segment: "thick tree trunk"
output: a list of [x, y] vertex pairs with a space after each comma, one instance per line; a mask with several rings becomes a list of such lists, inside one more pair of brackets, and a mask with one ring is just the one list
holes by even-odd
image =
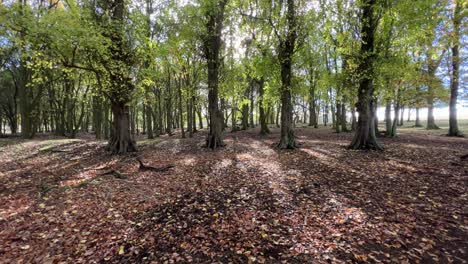
[[354, 137], [350, 146], [351, 149], [364, 149], [383, 150], [382, 146], [378, 143], [375, 131], [375, 121], [373, 93], [374, 93], [373, 79], [374, 69], [373, 71], [375, 57], [374, 52], [374, 44], [376, 21], [374, 13], [374, 9], [376, 4], [376, 0], [364, 0], [361, 6], [362, 12], [362, 24], [361, 31], [362, 41], [360, 53], [363, 58], [362, 59], [358, 66], [361, 77], [359, 83], [357, 110], [359, 114], [358, 124]]
[[459, 78], [460, 58], [459, 54], [460, 32], [460, 28], [462, 16], [461, 14], [462, 6], [461, 0], [455, 0], [455, 4], [454, 13], [452, 21], [454, 30], [454, 43], [452, 46], [452, 72], [450, 88], [449, 117], [449, 129], [448, 136], [462, 136], [462, 132], [459, 130], [457, 116], [457, 103], [459, 84]]
[[129, 152], [133, 152], [137, 150], [135, 141], [132, 139], [130, 131], [130, 124], [129, 107], [123, 103], [113, 102], [111, 107], [113, 116], [113, 121], [112, 126], [113, 130], [112, 135], [109, 141], [108, 150], [116, 154], [121, 154]]

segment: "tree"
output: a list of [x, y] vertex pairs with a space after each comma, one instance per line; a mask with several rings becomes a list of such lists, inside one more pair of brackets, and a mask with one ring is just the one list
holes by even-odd
[[363, 149], [382, 150], [383, 148], [377, 140], [375, 132], [374, 111], [375, 111], [374, 86], [373, 82], [375, 57], [374, 43], [378, 19], [376, 14], [378, 6], [375, 0], [361, 0], [361, 34], [362, 42], [360, 50], [360, 56], [361, 56], [358, 68], [360, 73], [358, 96], [358, 100], [356, 107], [359, 114], [356, 131], [350, 147], [352, 149]]
[[460, 33], [460, 28], [462, 17], [462, 4], [460, 0], [454, 0], [454, 8], [452, 21], [453, 27], [453, 37], [452, 41], [453, 43], [451, 48], [452, 52], [452, 72], [450, 88], [450, 101], [449, 105], [450, 109], [449, 120], [449, 129], [448, 136], [461, 136], [462, 134], [458, 127], [457, 116], [457, 101], [459, 86], [459, 79], [460, 57], [459, 53]]
[[127, 12], [127, 8], [124, 0], [117, 0], [107, 6], [110, 14], [110, 22], [107, 26], [108, 32], [104, 34], [111, 42], [109, 49], [110, 59], [104, 65], [108, 68], [109, 76], [109, 99], [111, 103], [111, 109], [113, 116], [113, 123], [112, 121], [113, 132], [109, 140], [108, 149], [114, 153], [123, 153], [136, 151], [136, 143], [130, 133], [130, 127], [129, 104], [131, 100], [131, 94], [134, 88], [130, 74], [132, 65], [132, 56], [128, 41], [125, 34], [125, 17]]
[[212, 149], [219, 147], [224, 146], [222, 135], [223, 125], [223, 114], [219, 108], [219, 68], [221, 63], [220, 58], [221, 45], [222, 45], [221, 39], [226, 5], [228, 0], [215, 1], [207, 0], [204, 7], [204, 16], [206, 20], [206, 32], [204, 37], [203, 35], [203, 45], [205, 58], [207, 63], [208, 73], [208, 97], [209, 127], [210, 125], [209, 133], [206, 140], [206, 146]]
[[294, 0], [286, 0], [286, 28], [283, 35], [279, 35], [278, 30], [275, 29], [275, 34], [277, 35], [279, 43], [278, 48], [278, 58], [281, 69], [281, 128], [280, 141], [278, 145], [279, 149], [293, 149], [297, 147], [293, 127], [293, 116], [292, 93], [291, 83], [292, 77], [293, 55], [295, 50], [296, 42], [298, 35], [298, 30], [296, 8], [296, 4]]

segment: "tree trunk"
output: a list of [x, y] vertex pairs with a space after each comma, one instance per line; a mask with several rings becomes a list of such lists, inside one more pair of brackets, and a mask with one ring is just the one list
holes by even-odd
[[179, 119], [180, 124], [181, 136], [183, 138], [185, 138], [184, 119], [183, 116], [182, 96], [182, 80], [179, 80], [178, 87], [178, 95]]
[[420, 120], [420, 107], [416, 107], [416, 114], [415, 123], [415, 127], [423, 127], [423, 126]]
[[374, 105], [375, 103], [373, 97], [374, 91], [373, 80], [375, 55], [374, 54], [374, 48], [375, 30], [377, 26], [376, 19], [374, 13], [376, 2], [376, 0], [363, 0], [361, 7], [362, 12], [361, 17], [362, 24], [361, 29], [361, 35], [362, 41], [360, 53], [363, 58], [359, 63], [358, 68], [361, 75], [359, 82], [358, 98], [357, 109], [359, 116], [356, 132], [350, 146], [351, 149], [366, 149], [381, 150], [383, 149], [377, 141], [375, 130], [375, 122]]
[[325, 103], [323, 107], [323, 116], [322, 121], [323, 119], [324, 126], [327, 126], [327, 124], [329, 120], [328, 113], [329, 115], [329, 101], [327, 100], [325, 100]]
[[343, 102], [341, 105], [341, 129], [343, 132], [347, 132], [349, 131], [347, 127], [347, 121], [346, 114], [347, 116], [346, 109], [346, 104]]
[[386, 99], [388, 100], [386, 101], [385, 116], [386, 132], [386, 136], [391, 137], [392, 133], [392, 126], [391, 109], [391, 100]]
[[203, 126], [203, 120], [201, 108], [201, 104], [197, 109], [196, 113], [197, 113], [199, 125], [199, 128], [201, 129], [205, 128]]
[[335, 111], [336, 109], [335, 115], [336, 113], [335, 122], [335, 131], [336, 133], [340, 133], [341, 132], [341, 128], [340, 123], [341, 125], [341, 120], [342, 116], [341, 115], [341, 111], [342, 109], [341, 104], [339, 100], [336, 101], [336, 106]]
[[196, 110], [197, 109], [196, 104], [196, 100], [195, 95], [193, 95], [191, 100], [192, 104], [192, 110], [193, 110], [192, 114], [193, 122], [192, 120], [193, 128], [193, 133], [196, 133], [197, 131], [197, 125], [196, 121], [197, 117]]
[[206, 146], [212, 149], [219, 147], [224, 146], [222, 137], [223, 123], [223, 114], [219, 108], [219, 93], [218, 89], [219, 79], [219, 74], [220, 56], [222, 28], [223, 28], [224, 13], [227, 0], [217, 1], [217, 4], [212, 7], [208, 8], [205, 14], [208, 22], [206, 23], [208, 34], [204, 42], [205, 57], [207, 61], [208, 71], [208, 109], [210, 122], [209, 126], [210, 130], [206, 140]]
[[113, 122], [112, 124], [113, 132], [108, 145], [108, 150], [116, 154], [120, 154], [129, 152], [133, 152], [137, 150], [135, 141], [132, 139], [130, 131], [130, 126], [129, 107], [124, 103], [113, 102], [111, 107], [113, 116]]
[[397, 127], [399, 124], [400, 108], [401, 110], [400, 103], [400, 92], [401, 91], [397, 90], [397, 95], [395, 100], [394, 109], [394, 116], [391, 129], [389, 134], [386, 136], [392, 137], [396, 137], [397, 133]]
[[167, 81], [167, 89], [165, 99], [166, 106], [165, 110], [166, 114], [166, 133], [170, 136], [172, 136], [173, 119], [172, 114], [172, 102], [171, 83], [171, 78], [169, 77]]
[[267, 124], [267, 115], [266, 115], [263, 103], [264, 91], [264, 81], [265, 80], [262, 79], [258, 80], [258, 88], [259, 96], [258, 100], [259, 108], [260, 134], [262, 135], [265, 135], [270, 133], [270, 131]]
[[400, 107], [399, 102], [397, 101], [394, 107], [394, 111], [395, 113], [392, 125], [391, 133], [390, 133], [389, 137], [396, 137], [397, 133], [397, 127], [399, 123], [399, 119]]
[[164, 115], [162, 114], [164, 113], [163, 108], [161, 92], [161, 89], [157, 89], [157, 97], [158, 121], [158, 133], [159, 135], [163, 135], [165, 132], [165, 128], [163, 118]]
[[293, 116], [292, 93], [291, 89], [292, 69], [292, 59], [295, 47], [295, 44], [297, 36], [297, 30], [295, 8], [294, 0], [287, 0], [287, 12], [286, 16], [288, 31], [284, 39], [280, 39], [279, 58], [281, 69], [281, 80], [282, 84], [281, 89], [281, 130], [280, 141], [278, 147], [281, 149], [293, 149], [297, 147], [293, 128]]
[[[427, 101], [428, 107], [427, 126], [426, 129], [439, 129], [439, 127], [435, 124], [435, 120], [433, 112], [434, 108], [434, 98], [432, 94], [430, 94], [428, 97]], [[429, 87], [430, 91], [429, 93], [431, 93], [431, 87], [430, 89]]]
[[315, 72], [313, 68], [311, 66], [311, 81], [310, 79], [311, 86], [309, 90], [309, 126], [314, 126], [316, 129], [318, 126], [316, 110], [316, 100], [315, 89], [316, 91], [315, 82]]
[[454, 38], [452, 48], [452, 72], [450, 88], [449, 117], [449, 129], [448, 136], [463, 136], [458, 126], [457, 115], [457, 103], [459, 84], [459, 76], [460, 58], [459, 54], [460, 32], [460, 28], [462, 16], [461, 13], [462, 8], [461, 5], [462, 4], [460, 0], [455, 0], [455, 5], [453, 19], [452, 19], [454, 31]]
[[193, 114], [193, 103], [192, 98], [190, 95], [188, 100], [187, 98], [187, 129], [189, 134], [189, 138], [192, 138], [193, 136], [193, 128], [194, 120], [192, 116]]
[[147, 106], [146, 108], [146, 103], [143, 103], [142, 108], [142, 134], [145, 135], [146, 133], [146, 110]]
[[152, 120], [153, 122], [152, 116], [153, 110], [150, 102], [148, 102], [144, 105], [147, 107], [145, 109], [146, 121], [147, 139], [152, 139], [154, 138], [153, 129], [153, 125]]
[[401, 108], [400, 118], [399, 119], [398, 126], [403, 126], [404, 124], [404, 115], [405, 107], [403, 106], [399, 107]]
[[255, 84], [255, 80], [253, 80], [253, 82], [251, 86], [250, 87], [249, 91], [250, 101], [249, 114], [249, 118], [250, 128], [254, 128], [255, 127], [254, 118], [254, 112], [255, 104], [254, 100]]
[[[241, 119], [242, 130], [247, 130], [249, 125], [249, 106], [246, 102], [246, 101], [249, 97], [249, 95], [250, 87], [244, 91], [244, 99], [242, 103], [242, 121]], [[249, 86], [251, 85], [252, 81], [249, 81]]]

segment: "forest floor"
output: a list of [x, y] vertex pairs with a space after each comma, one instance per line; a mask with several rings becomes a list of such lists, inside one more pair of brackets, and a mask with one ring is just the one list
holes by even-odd
[[[103, 149], [106, 142], [87, 139], [40, 138], [36, 140], [0, 139], [0, 263], [94, 263], [147, 263], [223, 262], [296, 263], [382, 262], [391, 263], [465, 263], [468, 258], [468, 160], [459, 158], [468, 153], [468, 139], [441, 137], [442, 131], [427, 133], [406, 129], [395, 139], [381, 138], [386, 148], [384, 152], [366, 152], [346, 150], [353, 134], [349, 133], [335, 134], [328, 128], [296, 128], [300, 149], [279, 151], [274, 147], [280, 135], [276, 128], [270, 136], [262, 137], [254, 130], [225, 134], [226, 147], [213, 151], [202, 147], [206, 132], [200, 132], [190, 139], [164, 136], [156, 140], [139, 140], [139, 153], [113, 157]], [[145, 164], [156, 167], [170, 165], [175, 166], [164, 172], [140, 171], [136, 157], [141, 157]]]

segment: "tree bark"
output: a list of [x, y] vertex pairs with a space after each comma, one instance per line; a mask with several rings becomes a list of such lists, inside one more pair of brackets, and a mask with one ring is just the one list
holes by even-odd
[[113, 102], [111, 107], [114, 119], [112, 125], [113, 123], [113, 132], [108, 145], [108, 150], [109, 150], [116, 154], [122, 154], [128, 152], [132, 152], [136, 151], [136, 142], [132, 139], [129, 127], [130, 127], [129, 107], [122, 102]]

